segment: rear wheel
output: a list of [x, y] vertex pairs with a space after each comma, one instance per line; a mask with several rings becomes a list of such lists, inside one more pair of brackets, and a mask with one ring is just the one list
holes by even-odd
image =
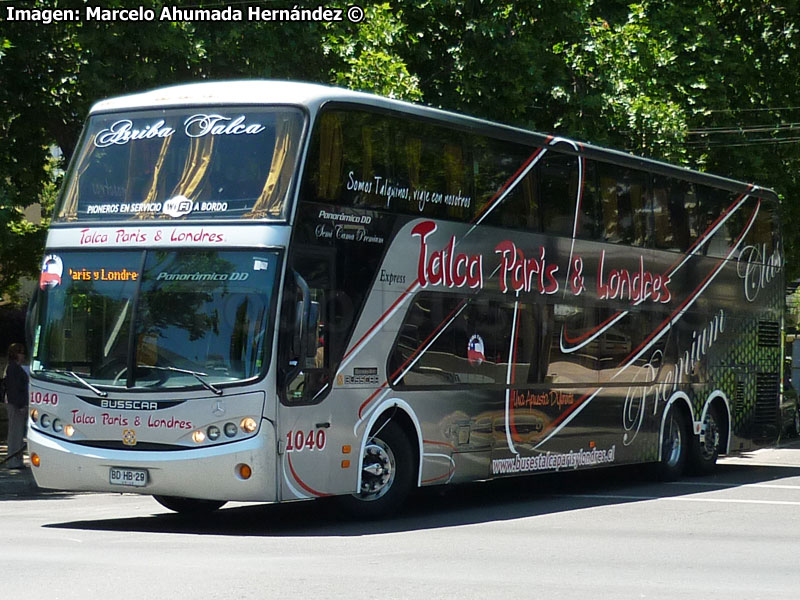
[[161, 505], [171, 510], [181, 514], [202, 514], [212, 512], [222, 507], [227, 502], [223, 501], [195, 499], [182, 497], [155, 495], [152, 497]]
[[660, 478], [667, 481], [675, 480], [683, 473], [689, 453], [689, 430], [687, 420], [683, 412], [673, 405], [668, 410], [664, 425], [661, 444], [661, 458], [658, 471]]
[[702, 424], [700, 435], [692, 438], [691, 466], [694, 472], [700, 474], [709, 474], [714, 470], [719, 453], [722, 436], [721, 433], [721, 426], [722, 420], [718, 409], [715, 405], [709, 406]]
[[337, 498], [338, 504], [353, 516], [363, 518], [376, 518], [388, 515], [397, 510], [408, 495], [412, 487], [415, 470], [412, 448], [407, 436], [396, 422], [389, 421], [382, 427], [367, 441], [361, 466], [361, 484], [359, 493]]

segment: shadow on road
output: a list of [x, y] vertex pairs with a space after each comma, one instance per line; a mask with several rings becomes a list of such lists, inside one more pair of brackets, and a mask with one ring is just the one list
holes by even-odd
[[590, 508], [675, 497], [768, 482], [800, 476], [800, 467], [737, 465], [719, 465], [714, 475], [667, 484], [654, 481], [645, 467], [623, 467], [587, 472], [553, 474], [513, 478], [489, 482], [420, 490], [411, 497], [401, 512], [385, 519], [364, 522], [343, 517], [335, 503], [327, 499], [283, 504], [236, 505], [205, 516], [184, 516], [171, 513], [160, 513], [145, 517], [87, 520], [48, 524], [49, 528], [212, 535], [282, 537], [359, 536], [440, 528], [534, 517]]

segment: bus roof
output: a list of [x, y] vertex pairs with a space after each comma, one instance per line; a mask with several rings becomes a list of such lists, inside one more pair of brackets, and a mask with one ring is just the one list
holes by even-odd
[[[101, 100], [92, 106], [90, 114], [97, 113], [185, 106], [282, 104], [308, 107], [313, 112], [328, 102], [357, 104], [442, 121], [458, 127], [479, 130], [519, 141], [543, 145], [553, 138], [538, 132], [413, 103], [321, 84], [278, 80], [233, 80], [182, 84]], [[569, 151], [570, 146], [579, 147], [581, 153], [591, 157], [668, 176], [675, 176], [711, 186], [744, 191], [748, 183], [705, 173], [620, 151], [559, 137], [565, 143], [560, 145], [560, 150]], [[777, 202], [777, 195], [772, 190], [758, 186], [760, 195], [770, 197]]]

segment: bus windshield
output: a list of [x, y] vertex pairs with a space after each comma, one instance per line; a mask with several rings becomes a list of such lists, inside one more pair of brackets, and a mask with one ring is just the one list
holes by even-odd
[[149, 250], [144, 252], [64, 252], [46, 255], [40, 281], [41, 292], [34, 313], [34, 344], [32, 370], [34, 376], [91, 388], [95, 386], [134, 388], [183, 388], [201, 386], [219, 392], [215, 385], [250, 379], [260, 375], [269, 349], [268, 339], [277, 253], [264, 251]]
[[134, 219], [285, 219], [289, 188], [295, 168], [304, 120], [301, 110], [287, 107], [254, 109], [210, 107], [188, 109], [146, 110], [129, 113], [96, 114], [90, 117], [74, 159], [55, 217], [55, 222], [84, 221], [114, 221]]

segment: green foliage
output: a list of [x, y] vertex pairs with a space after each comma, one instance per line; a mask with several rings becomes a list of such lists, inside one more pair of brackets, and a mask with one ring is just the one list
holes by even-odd
[[[672, 2], [609, 0], [416, 0], [366, 2], [364, 19], [361, 23], [241, 22], [64, 22], [45, 25], [4, 21], [0, 41], [0, 211], [2, 225], [0, 259], [0, 295], [7, 296], [22, 275], [36, 275], [44, 238], [44, 224], [34, 224], [23, 217], [25, 208], [40, 200], [49, 212], [57, 183], [49, 149], [55, 145], [69, 158], [90, 103], [104, 97], [185, 81], [259, 77], [323, 82], [429, 104], [482, 117], [607, 145], [775, 188], [785, 201], [787, 271], [792, 278], [800, 274], [800, 210], [794, 201], [800, 187], [800, 147], [794, 126], [800, 115], [800, 94], [800, 7], [797, 0], [779, 3], [763, 0]], [[144, 6], [159, 10], [164, 3], [154, 0], [108, 0], [105, 8]], [[85, 0], [38, 0], [37, 8], [85, 8]], [[220, 8], [220, 2], [178, 0], [170, 5], [189, 8]], [[263, 4], [271, 8], [294, 8], [298, 3], [278, 0]], [[339, 0], [331, 5], [344, 8], [350, 4]]]
[[366, 7], [364, 23], [354, 31], [350, 28], [328, 27], [323, 42], [323, 48], [326, 55], [340, 59], [329, 71], [330, 81], [340, 86], [369, 92], [389, 97], [413, 101], [422, 100], [422, 95], [418, 86], [418, 78], [410, 74], [404, 61], [391, 50], [395, 47], [411, 41], [406, 32], [406, 28], [402, 20], [402, 11], [393, 14], [389, 2]]

